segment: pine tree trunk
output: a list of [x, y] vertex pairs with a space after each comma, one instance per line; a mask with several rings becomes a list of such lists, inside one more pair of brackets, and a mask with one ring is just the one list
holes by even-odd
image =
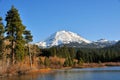
[[14, 43], [12, 39], [12, 64], [16, 63], [15, 62], [15, 58], [14, 49]]
[[28, 43], [28, 50], [30, 62], [30, 68], [32, 68], [32, 60], [30, 50], [30, 45]]

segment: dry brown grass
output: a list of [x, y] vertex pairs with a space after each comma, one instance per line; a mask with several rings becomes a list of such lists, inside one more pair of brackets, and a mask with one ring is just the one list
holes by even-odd
[[51, 57], [49, 58], [52, 64], [53, 63], [60, 62], [62, 64], [64, 64], [65, 59], [64, 58], [60, 58], [55, 56], [56, 57]]
[[[0, 76], [5, 75], [9, 75], [7, 76], [14, 75], [22, 74], [31, 73], [47, 73], [52, 71], [51, 68], [53, 69], [60, 68], [58, 69], [63, 68], [64, 68], [63, 66], [65, 59], [63, 58], [59, 58], [55, 56], [56, 57], [49, 57], [50, 63], [50, 64], [49, 68], [44, 66], [44, 64], [39, 64], [39, 57], [34, 57], [34, 61], [32, 65], [32, 67], [30, 67], [30, 63], [29, 56], [25, 57], [24, 61], [20, 62], [18, 62], [13, 65], [10, 64], [10, 60], [8, 59], [0, 60]], [[120, 66], [120, 62], [108, 62], [106, 63], [84, 63], [81, 65], [76, 64], [74, 67], [82, 68], [91, 67], [98, 67], [113, 66]], [[43, 63], [44, 63], [45, 57], [40, 57]], [[74, 60], [74, 62], [77, 62], [77, 60]]]
[[107, 62], [103, 63], [84, 63], [81, 65], [77, 65], [73, 67], [81, 68], [85, 68], [94, 67], [92, 68], [97, 67], [101, 67], [114, 66], [120, 66], [120, 62]]
[[49, 58], [51, 63], [50, 67], [52, 68], [56, 68], [54, 69], [58, 68], [62, 68], [65, 60], [64, 58], [59, 58], [55, 56], [56, 57], [51, 57]]

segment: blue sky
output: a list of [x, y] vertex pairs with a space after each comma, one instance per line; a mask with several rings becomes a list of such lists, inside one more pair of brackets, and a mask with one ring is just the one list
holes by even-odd
[[18, 9], [22, 20], [24, 25], [27, 26], [27, 29], [31, 30], [33, 37], [34, 35], [34, 41], [32, 42], [37, 42], [45, 39], [53, 33], [57, 31], [64, 30], [66, 30], [74, 32], [79, 34], [89, 40], [97, 40], [101, 38], [104, 38], [110, 40], [120, 40], [120, 0], [0, 0], [0, 16], [2, 16], [4, 20], [5, 19], [5, 15], [6, 13], [11, 7], [13, 5]]

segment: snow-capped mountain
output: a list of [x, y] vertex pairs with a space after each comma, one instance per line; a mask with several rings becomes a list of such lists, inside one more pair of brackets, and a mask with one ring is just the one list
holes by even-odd
[[102, 43], [109, 42], [109, 40], [105, 39], [100, 39], [95, 42], [97, 42]]
[[45, 48], [48, 47], [57, 46], [63, 44], [68, 44], [72, 42], [83, 43], [83, 42], [89, 44], [87, 43], [91, 43], [92, 42], [88, 40], [75, 33], [69, 31], [61, 30], [63, 31], [59, 31], [53, 34], [45, 40], [41, 42], [36, 43], [36, 45], [39, 45], [37, 46]]
[[65, 45], [71, 47], [80, 47], [95, 48], [101, 48], [113, 45], [118, 42], [118, 40], [114, 40], [112, 41], [104, 39], [100, 39], [96, 41], [90, 41], [84, 38], [77, 34], [70, 31], [61, 30], [63, 31], [59, 31], [53, 34], [45, 40], [40, 42], [36, 43], [35, 44], [42, 48], [48, 48], [54, 46], [60, 46]]
[[105, 47], [113, 45], [119, 41], [117, 40], [112, 40], [112, 41], [105, 39], [99, 39], [99, 40], [92, 42], [92, 44], [97, 45], [99, 47]]
[[119, 41], [117, 40], [110, 40], [112, 41], [105, 39], [100, 39], [95, 42], [93, 43], [99, 43], [104, 44], [113, 45]]
[[[118, 42], [118, 40], [114, 40], [112, 41], [104, 39], [100, 39], [96, 41], [92, 41], [92, 42], [88, 44], [89, 43], [82, 43], [72, 42], [68, 44], [65, 44], [66, 46], [70, 47], [83, 48], [102, 48], [114, 45]], [[63, 44], [59, 46], [63, 46], [65, 45]]]

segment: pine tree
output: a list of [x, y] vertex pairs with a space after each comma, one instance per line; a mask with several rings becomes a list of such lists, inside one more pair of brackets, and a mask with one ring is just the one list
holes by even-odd
[[68, 67], [69, 66], [73, 66], [73, 59], [70, 57], [69, 57], [65, 59], [63, 66]]
[[26, 30], [24, 32], [25, 37], [24, 35], [24, 38], [25, 40], [28, 45], [27, 44], [28, 48], [28, 52], [30, 61], [30, 66], [32, 69], [32, 63], [33, 63], [32, 59], [32, 55], [31, 55], [29, 42], [32, 42], [33, 41], [32, 37], [34, 36], [32, 36], [30, 31]]
[[68, 67], [69, 66], [69, 62], [68, 58], [66, 58], [63, 65], [64, 67]]
[[50, 61], [48, 57], [45, 57], [44, 61], [44, 65], [47, 67], [50, 66]]
[[22, 24], [22, 22], [20, 18], [20, 16], [17, 9], [13, 6], [12, 6], [10, 10], [7, 12], [6, 19], [5, 19], [7, 23], [6, 24], [5, 30], [6, 32], [6, 36], [7, 34], [6, 38], [10, 41], [11, 55], [12, 62], [14, 65], [15, 59], [18, 60], [23, 60], [24, 58], [24, 50], [26, 39], [23, 37], [25, 36], [24, 33], [26, 31], [26, 27]]
[[32, 36], [30, 31], [29, 30], [25, 30], [24, 32], [25, 38], [24, 36], [26, 43], [32, 42], [33, 40], [33, 36]]
[[42, 65], [43, 65], [43, 63], [41, 57], [39, 57], [39, 64]]
[[2, 58], [4, 53], [4, 45], [5, 47], [4, 42], [4, 26], [2, 22], [2, 17], [0, 17], [0, 58]]
[[75, 57], [75, 49], [73, 48], [69, 48], [69, 53], [71, 58], [74, 59]]
[[50, 56], [54, 56], [52, 57], [56, 56], [56, 47], [53, 47], [49, 49], [50, 51]]
[[2, 18], [0, 16], [0, 39], [3, 39], [4, 37], [4, 26], [2, 22]]

